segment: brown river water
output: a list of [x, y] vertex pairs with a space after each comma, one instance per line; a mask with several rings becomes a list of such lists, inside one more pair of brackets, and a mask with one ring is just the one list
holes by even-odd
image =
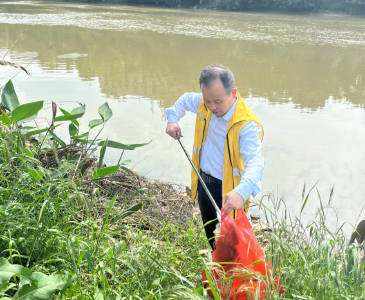
[[[124, 154], [124, 158], [132, 160], [131, 166], [149, 177], [189, 185], [190, 166], [178, 143], [165, 134], [166, 121], [165, 112], [184, 92], [199, 92], [198, 78], [202, 68], [208, 63], [220, 63], [229, 67], [234, 73], [237, 87], [246, 102], [264, 126], [265, 134], [261, 152], [266, 161], [260, 197], [271, 192], [278, 197], [284, 197], [289, 211], [298, 216], [302, 205], [301, 195], [304, 182], [308, 191], [317, 182], [318, 191], [324, 203], [328, 201], [330, 190], [334, 185], [334, 193], [331, 204], [338, 210], [338, 223], [349, 222], [354, 225], [361, 212], [360, 220], [365, 218], [365, 212], [361, 211], [365, 199], [365, 18], [331, 15], [294, 15], [259, 13], [236, 13], [201, 10], [165, 9], [125, 6], [115, 6], [38, 1], [30, 2], [21, 1], [12, 2], [0, 1], [0, 59], [4, 56], [8, 48], [18, 39], [5, 59], [25, 65], [32, 62], [27, 68], [32, 76], [20, 73], [13, 81], [21, 103], [44, 100], [46, 108], [37, 119], [40, 124], [50, 117], [51, 99], [66, 109], [76, 107], [78, 102], [86, 103], [86, 114], [81, 125], [86, 130], [89, 119], [98, 118], [97, 107], [107, 101], [114, 112], [103, 133], [103, 137], [125, 143], [153, 142], [149, 145]], [[192, 149], [195, 116], [188, 113], [180, 122], [186, 147]], [[320, 204], [318, 194], [314, 188], [304, 211], [304, 217], [310, 221]], [[0, 81], [2, 85], [18, 71], [9, 67], [0, 67]], [[107, 163], [115, 163], [121, 152], [108, 149], [106, 155]], [[336, 215], [328, 212], [328, 225], [335, 230]], [[57, 131], [61, 137], [67, 140], [68, 132], [66, 125]]]

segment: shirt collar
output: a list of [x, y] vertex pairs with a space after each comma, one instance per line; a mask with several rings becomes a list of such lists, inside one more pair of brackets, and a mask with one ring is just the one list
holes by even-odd
[[[215, 117], [218, 119], [223, 119], [227, 122], [229, 122], [234, 112], [238, 101], [237, 100], [237, 96], [236, 99], [234, 103], [230, 109], [226, 112], [226, 114], [221, 117]], [[214, 116], [215, 118], [214, 114], [212, 114], [212, 118]]]

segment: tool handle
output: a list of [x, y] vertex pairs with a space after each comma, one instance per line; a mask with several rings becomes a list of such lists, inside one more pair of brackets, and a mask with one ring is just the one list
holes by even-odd
[[212, 204], [215, 209], [217, 214], [217, 218], [220, 223], [221, 221], [221, 214], [220, 210], [204, 182], [202, 178], [189, 155], [185, 147], [180, 139], [180, 135], [178, 131], [176, 131], [176, 136], [184, 152], [198, 177], [199, 180]]

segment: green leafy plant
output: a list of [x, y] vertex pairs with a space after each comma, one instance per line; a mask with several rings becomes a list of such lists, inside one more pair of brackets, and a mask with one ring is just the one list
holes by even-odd
[[[39, 272], [32, 272], [31, 270], [20, 265], [10, 264], [6, 258], [0, 258], [0, 296], [4, 299], [14, 299], [31, 300], [35, 299], [40, 300], [47, 300], [51, 298], [56, 290], [62, 290], [66, 285], [67, 281], [64, 280], [61, 275], [49, 276]], [[7, 297], [5, 293], [9, 290], [12, 290], [17, 288], [17, 291], [12, 298]]]
[[15, 109], [19, 104], [18, 98], [14, 88], [13, 84], [11, 80], [9, 80], [4, 87], [1, 96], [1, 104], [3, 107], [9, 111], [11, 111]]
[[[49, 299], [53, 298], [66, 299], [96, 299], [102, 295], [105, 299], [112, 297], [115, 292], [114, 286], [118, 281], [116, 260], [122, 244], [121, 234], [116, 231], [123, 219], [140, 210], [142, 206], [141, 202], [130, 207], [119, 204], [117, 209], [114, 204], [119, 197], [115, 194], [111, 201], [99, 193], [93, 194], [88, 187], [94, 182], [81, 173], [79, 167], [82, 161], [88, 161], [93, 152], [102, 145], [101, 165], [102, 167], [107, 146], [124, 150], [134, 150], [135, 147], [112, 141], [97, 141], [100, 131], [93, 140], [89, 140], [90, 131], [79, 135], [80, 120], [85, 112], [85, 104], [73, 109], [70, 113], [60, 107], [62, 115], [56, 116], [57, 104], [52, 105], [53, 113], [52, 125], [45, 128], [29, 126], [43, 106], [43, 101], [20, 104], [11, 79], [4, 87], [1, 96], [2, 113], [0, 117], [0, 210], [0, 293], [1, 299]], [[113, 174], [129, 161], [119, 161], [116, 166], [100, 168], [90, 163], [96, 179]], [[91, 121], [89, 129], [105, 124], [112, 116], [112, 112], [107, 103], [99, 108], [100, 120]], [[69, 142], [63, 137], [58, 136], [56, 128], [64, 122], [69, 122]], [[0, 61], [0, 65], [14, 65]], [[117, 233], [120, 241], [115, 239]], [[105, 250], [109, 253], [106, 257]]]

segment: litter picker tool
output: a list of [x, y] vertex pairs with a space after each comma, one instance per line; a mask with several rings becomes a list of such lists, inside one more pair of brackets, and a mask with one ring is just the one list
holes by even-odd
[[220, 223], [221, 221], [221, 214], [220, 210], [204, 182], [202, 178], [189, 155], [187, 151], [180, 138], [179, 132], [177, 131], [176, 130], [176, 135], [179, 142], [184, 152], [197, 175], [200, 182], [209, 198], [217, 214], [217, 218]]

